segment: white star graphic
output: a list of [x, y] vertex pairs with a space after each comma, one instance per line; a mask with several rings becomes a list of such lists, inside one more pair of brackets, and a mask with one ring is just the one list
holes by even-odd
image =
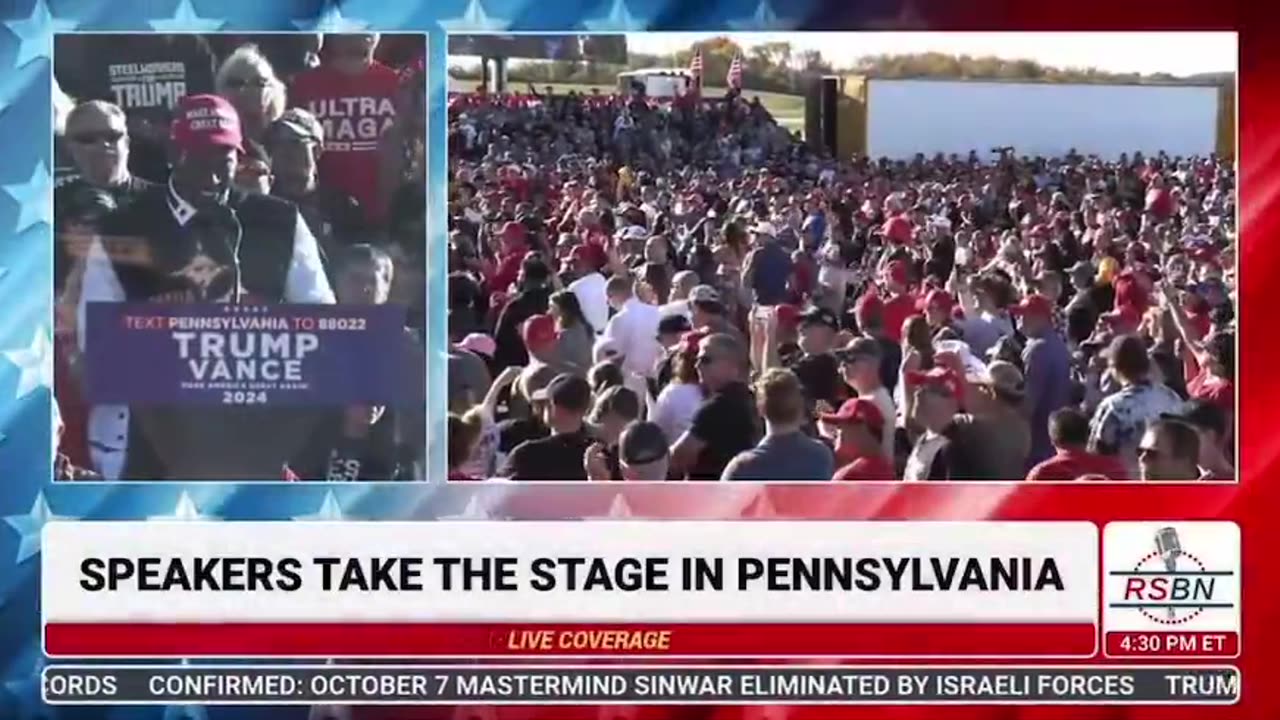
[[599, 709], [597, 716], [597, 720], [637, 720], [640, 714], [638, 706], [604, 706]]
[[916, 8], [913, 0], [904, 0], [897, 14], [893, 16], [875, 20], [867, 23], [867, 29], [876, 30], [918, 30], [927, 29], [927, 24]]
[[440, 516], [438, 520], [488, 520], [492, 519], [489, 509], [481, 499], [480, 494], [473, 494], [470, 498], [467, 504], [460, 514], [444, 516]]
[[637, 18], [631, 13], [624, 0], [613, 0], [608, 16], [583, 20], [583, 26], [592, 31], [637, 31], [646, 29], [649, 24], [649, 19]]
[[207, 712], [204, 707], [196, 705], [176, 705], [174, 706], [166, 706], [163, 716], [163, 720], [208, 720]]
[[634, 514], [623, 493], [619, 492], [612, 500], [606, 512], [603, 516], [597, 516], [585, 517], [584, 519], [590, 521], [603, 521], [620, 519], [633, 517]]
[[52, 195], [49, 191], [50, 179], [49, 169], [42, 158], [36, 165], [30, 178], [26, 181], [2, 186], [5, 191], [19, 207], [18, 217], [14, 232], [19, 233], [38, 223], [49, 224], [52, 216]]
[[19, 537], [17, 553], [15, 564], [20, 564], [41, 551], [42, 531], [47, 522], [76, 518], [52, 513], [43, 492], [38, 492], [30, 511], [26, 514], [6, 516], [4, 521], [16, 531]]
[[496, 708], [492, 706], [459, 706], [454, 709], [451, 716], [451, 720], [497, 720], [498, 716]]
[[330, 4], [326, 8], [314, 22], [310, 20], [298, 20], [294, 21], [295, 26], [301, 29], [332, 33], [349, 32], [365, 30], [369, 27], [366, 22], [344, 16], [341, 11], [340, 3], [335, 0]]
[[48, 664], [46, 660], [42, 654], [37, 654], [31, 674], [24, 676], [19, 676], [4, 683], [4, 689], [15, 698], [18, 706], [17, 718], [28, 718], [46, 720], [56, 716], [56, 708], [45, 704], [42, 696], [41, 689], [43, 682], [43, 673]]
[[778, 515], [777, 511], [769, 496], [767, 489], [762, 488], [744, 508], [741, 514], [742, 518], [759, 519], [776, 518]]
[[[314, 705], [310, 707], [308, 715], [308, 720], [352, 720], [351, 708], [347, 706], [327, 705]], [[325, 659], [324, 666], [333, 666], [337, 664], [334, 658]]]
[[217, 519], [201, 515], [193, 500], [187, 491], [182, 491], [172, 514], [151, 516], [147, 520], [156, 521], [202, 521]]
[[13, 62], [13, 68], [19, 68], [37, 59], [50, 57], [52, 46], [52, 37], [54, 33], [68, 31], [76, 28], [78, 23], [73, 19], [58, 18], [51, 15], [45, 0], [35, 0], [31, 13], [26, 19], [8, 21], [5, 24], [11, 32], [17, 36], [19, 43], [17, 54]]
[[309, 708], [308, 720], [352, 720], [351, 708], [349, 706], [329, 705], [314, 705]]
[[479, 0], [468, 0], [468, 4], [462, 15], [453, 18], [439, 20], [440, 25], [448, 32], [474, 31], [478, 32], [506, 30], [510, 24], [510, 20], [491, 16], [487, 13]]
[[748, 17], [729, 20], [728, 23], [731, 29], [742, 31], [747, 30], [761, 31], [791, 29], [794, 25], [793, 21], [785, 18], [781, 18], [776, 14], [768, 0], [760, 0], [754, 13]]
[[19, 400], [41, 387], [51, 388], [53, 371], [49, 340], [43, 327], [38, 327], [30, 345], [25, 348], [6, 351], [2, 354], [19, 370], [19, 376], [14, 396], [15, 400]]
[[195, 32], [220, 31], [225, 25], [227, 21], [203, 17], [197, 14], [191, 0], [180, 0], [175, 8], [171, 17], [149, 20], [148, 23], [153, 30], [164, 32], [178, 32], [182, 31]]
[[341, 506], [333, 491], [328, 490], [318, 510], [314, 513], [294, 516], [292, 520], [299, 521], [336, 521], [345, 519]]

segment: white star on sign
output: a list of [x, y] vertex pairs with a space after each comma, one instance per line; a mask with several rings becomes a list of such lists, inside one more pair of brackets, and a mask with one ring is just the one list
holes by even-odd
[[203, 17], [197, 14], [191, 0], [180, 0], [177, 5], [171, 17], [152, 20], [147, 21], [152, 29], [161, 32], [204, 32], [221, 30], [225, 25], [227, 21]]
[[462, 15], [453, 18], [440, 20], [440, 25], [448, 32], [470, 31], [491, 31], [506, 30], [510, 24], [510, 20], [491, 16], [487, 13], [479, 0], [468, 0], [468, 4]]
[[335, 33], [359, 31], [368, 29], [368, 23], [357, 19], [352, 19], [342, 15], [340, 4], [336, 0], [330, 4], [326, 8], [314, 22], [307, 20], [294, 21], [295, 26], [301, 29], [313, 30], [322, 32]]
[[611, 6], [609, 14], [605, 17], [588, 19], [583, 21], [583, 25], [590, 31], [606, 31], [611, 30], [620, 31], [637, 31], [646, 29], [650, 20], [637, 18], [631, 13], [624, 0], [614, 0]]
[[729, 25], [733, 30], [750, 30], [761, 31], [791, 29], [794, 23], [790, 20], [778, 17], [768, 0], [760, 0], [755, 12], [749, 17], [727, 21]]
[[12, 68], [19, 68], [37, 59], [50, 57], [52, 46], [52, 34], [76, 29], [78, 22], [73, 19], [58, 18], [51, 15], [45, 0], [35, 0], [31, 13], [26, 19], [8, 21], [4, 24], [19, 39], [19, 46]]
[[30, 511], [26, 514], [8, 516], [4, 518], [5, 522], [15, 530], [19, 537], [17, 555], [14, 564], [20, 564], [41, 551], [42, 531], [47, 522], [62, 520], [75, 519], [71, 517], [58, 515], [52, 513], [43, 492], [38, 492]]
[[194, 521], [213, 520], [217, 518], [208, 517], [200, 514], [193, 500], [187, 491], [182, 491], [174, 510], [173, 514], [167, 515], [149, 516], [148, 520], [155, 521]]
[[19, 370], [19, 378], [13, 399], [19, 400], [41, 387], [48, 388], [52, 386], [52, 356], [50, 352], [50, 341], [42, 327], [38, 327], [30, 345], [25, 348], [6, 351], [2, 354]]
[[3, 185], [4, 190], [19, 207], [14, 233], [20, 233], [38, 223], [49, 224], [52, 216], [52, 195], [49, 191], [50, 179], [49, 170], [43, 159], [38, 161], [31, 176], [27, 181]]
[[318, 510], [314, 513], [294, 516], [292, 520], [299, 521], [339, 521], [345, 519], [340, 504], [332, 490], [328, 490]]

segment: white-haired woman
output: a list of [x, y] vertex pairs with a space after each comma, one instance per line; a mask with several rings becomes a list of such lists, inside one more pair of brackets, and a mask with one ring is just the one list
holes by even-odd
[[271, 64], [256, 45], [248, 44], [237, 48], [223, 62], [216, 73], [215, 82], [216, 92], [227, 99], [236, 109], [240, 117], [244, 137], [262, 143], [267, 128], [284, 113], [286, 106], [286, 87], [278, 77]]

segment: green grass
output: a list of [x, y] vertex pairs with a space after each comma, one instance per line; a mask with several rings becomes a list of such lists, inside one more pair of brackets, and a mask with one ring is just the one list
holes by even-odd
[[[748, 90], [743, 90], [743, 96], [748, 99], [759, 97], [761, 102], [779, 123], [793, 131], [803, 129], [805, 100], [804, 96]], [[616, 85], [607, 85], [551, 83], [554, 93], [564, 93], [575, 91], [581, 93], [590, 93], [594, 87], [602, 93], [610, 93], [615, 91]], [[461, 80], [450, 77], [449, 89], [452, 93], [472, 90], [478, 83], [473, 80]], [[706, 87], [703, 94], [709, 97], [720, 97], [726, 92], [724, 87]], [[523, 91], [527, 88], [527, 83], [515, 82], [510, 85], [513, 90]], [[539, 83], [534, 86], [541, 92], [547, 83]]]

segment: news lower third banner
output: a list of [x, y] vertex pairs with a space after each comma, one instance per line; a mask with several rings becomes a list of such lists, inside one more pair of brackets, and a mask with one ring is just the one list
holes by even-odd
[[1149, 667], [1066, 666], [1054, 667], [820, 667], [716, 666], [577, 667], [341, 666], [54, 666], [43, 670], [43, 694], [49, 704], [110, 704], [293, 705], [336, 704], [491, 705], [545, 703], [564, 704], [911, 704], [1233, 704], [1240, 698], [1240, 674], [1235, 667]]
[[45, 650], [57, 657], [509, 657], [513, 656], [812, 657], [1092, 657], [1098, 649], [1098, 530], [1089, 522], [662, 522], [461, 522], [416, 523], [210, 523], [53, 522], [46, 524], [42, 558]]
[[351, 403], [394, 404], [406, 394], [411, 343], [404, 332], [405, 308], [393, 305], [290, 305], [91, 303], [86, 308], [85, 346], [86, 390], [89, 402], [154, 405], [327, 405]]
[[164, 523], [55, 521], [45, 524], [42, 545], [42, 609], [46, 653], [61, 658], [468, 658], [536, 657], [792, 658], [1092, 658], [1100, 654], [1133, 658], [1234, 658], [1241, 652], [1239, 527], [1229, 522], [1115, 522], [1100, 530], [1091, 522], [697, 522], [557, 521], [529, 522], [202, 522]]

